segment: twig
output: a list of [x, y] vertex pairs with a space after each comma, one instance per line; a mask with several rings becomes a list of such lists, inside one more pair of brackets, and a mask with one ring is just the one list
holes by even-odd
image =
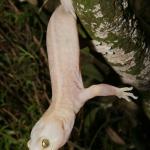
[[34, 93], [34, 95], [36, 102], [37, 102], [40, 113], [42, 114], [43, 112], [41, 108], [40, 101], [38, 97], [38, 94], [37, 89], [34, 83], [33, 82], [33, 87], [35, 95]]
[[41, 45], [39, 41], [36, 36], [33, 36], [33, 40], [35, 43], [40, 49], [41, 54], [43, 57], [46, 64], [48, 64], [48, 61], [47, 56], [43, 47], [41, 47]]
[[14, 119], [17, 123], [18, 119], [14, 116], [15, 115], [11, 113], [11, 112], [4, 108], [2, 108], [2, 112], [3, 111], [13, 118], [13, 121]]
[[21, 12], [19, 10], [14, 4], [11, 0], [8, 0], [8, 1], [16, 13], [19, 14]]
[[74, 143], [70, 141], [66, 142], [70, 145], [72, 145], [76, 148], [80, 150], [85, 150], [85, 149], [81, 147], [75, 143]]
[[39, 14], [41, 12], [43, 8], [46, 4], [48, 1], [49, 0], [44, 0], [43, 4], [42, 5], [39, 10]]

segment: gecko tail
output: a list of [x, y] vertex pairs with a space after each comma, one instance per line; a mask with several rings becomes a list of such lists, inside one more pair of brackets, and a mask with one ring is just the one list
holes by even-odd
[[76, 16], [74, 8], [72, 2], [73, 4], [72, 0], [60, 0], [62, 5], [67, 12], [70, 12], [76, 19]]

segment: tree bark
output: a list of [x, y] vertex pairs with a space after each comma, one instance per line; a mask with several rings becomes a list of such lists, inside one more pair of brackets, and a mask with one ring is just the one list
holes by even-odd
[[73, 4], [77, 15], [83, 26], [89, 35], [93, 40], [94, 47], [101, 53], [102, 53], [105, 58], [115, 71], [120, 75], [122, 80], [126, 83], [134, 86], [138, 89], [143, 90], [150, 91], [150, 51], [148, 43], [146, 43], [145, 36], [139, 27], [139, 23], [134, 13], [132, 13], [132, 4], [130, 7], [127, 0], [108, 0], [110, 1], [102, 0], [85, 0], [87, 1], [79, 0], [73, 0]]

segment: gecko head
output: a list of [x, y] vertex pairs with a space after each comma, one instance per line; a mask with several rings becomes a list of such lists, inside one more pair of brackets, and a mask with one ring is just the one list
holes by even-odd
[[29, 150], [57, 150], [61, 147], [66, 143], [67, 139], [65, 139], [65, 130], [63, 126], [63, 122], [62, 121], [57, 119], [57, 117], [49, 117], [45, 119], [43, 116], [35, 125], [32, 130], [31, 133], [30, 140], [29, 140], [27, 145], [28, 145]]

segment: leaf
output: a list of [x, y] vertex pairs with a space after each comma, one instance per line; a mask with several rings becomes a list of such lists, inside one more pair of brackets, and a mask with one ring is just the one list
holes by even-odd
[[107, 133], [110, 139], [117, 144], [124, 145], [125, 145], [125, 141], [117, 134], [119, 133], [117, 133], [110, 127], [109, 126], [106, 130]]

